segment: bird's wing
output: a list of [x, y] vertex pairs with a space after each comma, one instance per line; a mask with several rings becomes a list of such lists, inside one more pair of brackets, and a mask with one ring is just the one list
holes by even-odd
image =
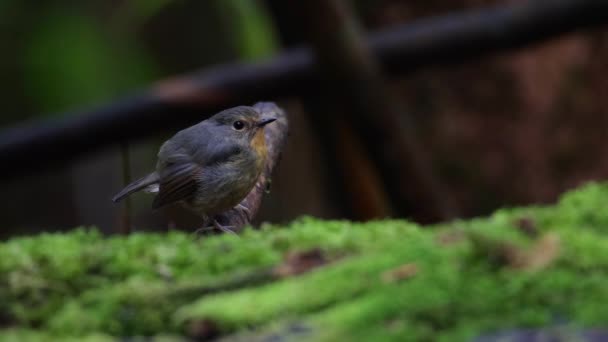
[[159, 152], [159, 165], [157, 169], [160, 178], [159, 185], [159, 191], [153, 203], [153, 208], [158, 208], [178, 201], [191, 199], [201, 184], [205, 170], [230, 161], [243, 151], [238, 144], [231, 144], [217, 138], [211, 133], [198, 126], [194, 126], [178, 133], [175, 137], [163, 144]]
[[154, 209], [179, 201], [191, 199], [198, 187], [198, 182], [201, 178], [203, 173], [203, 168], [198, 164], [191, 162], [182, 162], [171, 164], [164, 167], [160, 172], [160, 178], [158, 195], [155, 198], [152, 205]]
[[128, 185], [122, 190], [112, 198], [112, 201], [116, 203], [123, 199], [125, 197], [131, 194], [140, 190], [158, 183], [159, 179], [158, 174], [155, 172], [147, 175], [133, 182]]

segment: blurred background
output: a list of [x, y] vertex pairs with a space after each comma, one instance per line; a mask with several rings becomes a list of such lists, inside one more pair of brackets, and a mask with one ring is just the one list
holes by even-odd
[[[422, 222], [487, 214], [498, 207], [553, 202], [559, 194], [584, 182], [608, 178], [608, 29], [595, 29], [565, 35], [519, 50], [473, 60], [455, 66], [426, 68], [402, 76], [386, 74], [386, 95], [400, 104], [408, 118], [411, 136], [430, 171], [438, 199], [451, 208], [447, 214], [428, 213], [426, 204], [418, 204], [416, 195], [425, 191], [419, 187], [407, 201], [390, 193], [394, 179], [384, 178], [374, 158], [362, 147], [370, 141], [358, 136], [348, 121], [348, 107], [329, 102], [327, 97], [307, 91], [300, 96], [258, 99], [275, 101], [288, 111], [291, 127], [289, 141], [273, 179], [271, 192], [264, 200], [257, 222], [287, 222], [301, 215], [358, 220], [387, 217], [406, 217]], [[222, 63], [263, 61], [284, 50], [307, 42], [306, 31], [295, 18], [299, 14], [280, 0], [113, 0], [67, 1], [0, 0], [0, 94], [1, 98], [0, 125], [4, 128], [34, 120], [59, 120], [132, 93], [156, 81]], [[82, 225], [95, 225], [107, 233], [118, 232], [124, 209], [109, 199], [124, 186], [124, 150], [128, 150], [130, 173], [134, 179], [153, 169], [158, 148], [176, 130], [168, 130], [147, 139], [137, 139], [121, 146], [121, 140], [72, 162], [0, 181], [1, 236], [70, 229]], [[354, 16], [364, 31], [376, 31], [434, 16], [514, 1], [460, 0], [409, 1], [405, 0], [350, 1]], [[152, 213], [150, 195], [133, 195], [132, 223], [135, 230], [166, 230], [171, 219], [179, 228], [190, 229], [198, 225], [195, 219], [174, 208]], [[340, 112], [337, 121], [325, 123], [317, 118]], [[417, 187], [419, 182], [405, 175], [399, 182]]]

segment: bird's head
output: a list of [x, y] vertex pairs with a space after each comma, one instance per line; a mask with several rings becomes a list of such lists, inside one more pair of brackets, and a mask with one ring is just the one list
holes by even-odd
[[275, 121], [276, 117], [263, 116], [256, 110], [252, 107], [246, 106], [239, 106], [237, 107], [231, 108], [218, 113], [209, 119], [216, 127], [219, 132], [220, 133], [231, 139], [237, 139], [241, 141], [245, 141], [252, 143], [255, 138], [260, 136], [263, 137], [263, 129], [266, 125]]

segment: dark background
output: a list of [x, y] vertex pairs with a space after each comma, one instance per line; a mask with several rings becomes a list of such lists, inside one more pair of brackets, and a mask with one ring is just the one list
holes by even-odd
[[[399, 78], [390, 76], [390, 92], [405, 105], [414, 125], [416, 138], [431, 161], [444, 195], [454, 201], [459, 217], [482, 215], [502, 206], [552, 202], [564, 191], [589, 180], [608, 177], [608, 77], [608, 29], [597, 29], [567, 35], [521, 50], [449, 67], [424, 69]], [[61, 117], [115, 99], [161, 79], [219, 63], [264, 60], [286, 47], [302, 43], [303, 39], [279, 1], [229, 0], [199, 1], [194, 0], [66, 1], [0, 0], [0, 90], [2, 105], [0, 124], [5, 127], [30, 120]], [[107, 232], [115, 232], [121, 220], [121, 208], [109, 200], [123, 186], [120, 142], [68, 165], [0, 181], [1, 236], [47, 230], [62, 230], [81, 225], [95, 225]], [[362, 164], [342, 157], [340, 149], [329, 155], [318, 137], [318, 123], [311, 119], [310, 98], [271, 98], [286, 108], [291, 120], [291, 137], [257, 221], [286, 222], [302, 215], [361, 220], [391, 215], [391, 207], [403, 205], [408, 217], [418, 219], [415, 207], [404, 203], [390, 203], [383, 188], [372, 192], [376, 198], [371, 204], [339, 186], [341, 180], [350, 181], [348, 169]], [[357, 15], [366, 30], [378, 30], [422, 18], [507, 2], [474, 0], [410, 1], [358, 1], [352, 2]], [[166, 229], [169, 216], [184, 228], [194, 228], [197, 223], [175, 209], [154, 213], [150, 209], [151, 197], [137, 194], [133, 199], [133, 222], [136, 230]], [[168, 131], [154, 138], [129, 144], [133, 178], [153, 169], [157, 147], [175, 131]], [[343, 164], [338, 172], [325, 158], [337, 158]], [[336, 130], [337, 139], [352, 140]], [[352, 181], [367, 182], [360, 176]]]

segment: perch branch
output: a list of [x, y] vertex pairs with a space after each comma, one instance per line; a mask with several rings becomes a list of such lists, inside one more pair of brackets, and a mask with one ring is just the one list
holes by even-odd
[[[265, 168], [252, 190], [250, 192], [240, 204], [241, 208], [237, 207], [219, 215], [215, 218], [223, 225], [232, 226], [234, 231], [239, 231], [245, 226], [251, 223], [260, 207], [262, 198], [264, 194], [270, 186], [272, 172], [274, 168], [280, 160], [281, 152], [286, 142], [289, 128], [287, 115], [282, 109], [272, 102], [260, 102], [253, 106], [264, 116], [273, 116], [277, 118], [275, 122], [265, 128], [265, 135], [268, 151], [268, 155]], [[240, 209], [243, 207], [247, 208], [247, 210]]]
[[[323, 94], [332, 94], [333, 90], [320, 86], [300, 95], [300, 101], [307, 115], [306, 119], [311, 127], [315, 127], [314, 132], [315, 137], [323, 148], [318, 154], [324, 169], [323, 186], [325, 193], [335, 205], [339, 211], [356, 220], [367, 221], [373, 219], [395, 216], [387, 191], [383, 185], [376, 167], [373, 162], [345, 112], [347, 109], [332, 99], [323, 98]], [[286, 47], [292, 47], [297, 44], [302, 44], [305, 33], [300, 23], [301, 13], [293, 9], [294, 3], [281, 0], [265, 0], [265, 4], [268, 9], [277, 28], [282, 45]]]
[[[255, 102], [260, 99], [298, 94], [315, 80], [314, 61], [308, 49], [302, 48], [288, 51], [266, 62], [249, 64], [241, 63], [226, 65], [165, 81], [141, 93], [91, 111], [80, 112], [76, 115], [64, 115], [65, 119], [30, 122], [0, 132], [0, 166], [0, 177], [20, 176], [80, 157], [106, 146], [115, 145], [119, 142], [143, 138], [170, 129], [185, 126], [201, 120], [219, 110], [236, 105]], [[597, 26], [608, 22], [608, 1], [590, 0], [555, 0], [522, 2], [426, 19], [370, 35], [368, 41], [371, 50], [388, 74], [406, 73], [425, 66], [452, 64], [495, 53], [521, 47], [579, 29]]]

